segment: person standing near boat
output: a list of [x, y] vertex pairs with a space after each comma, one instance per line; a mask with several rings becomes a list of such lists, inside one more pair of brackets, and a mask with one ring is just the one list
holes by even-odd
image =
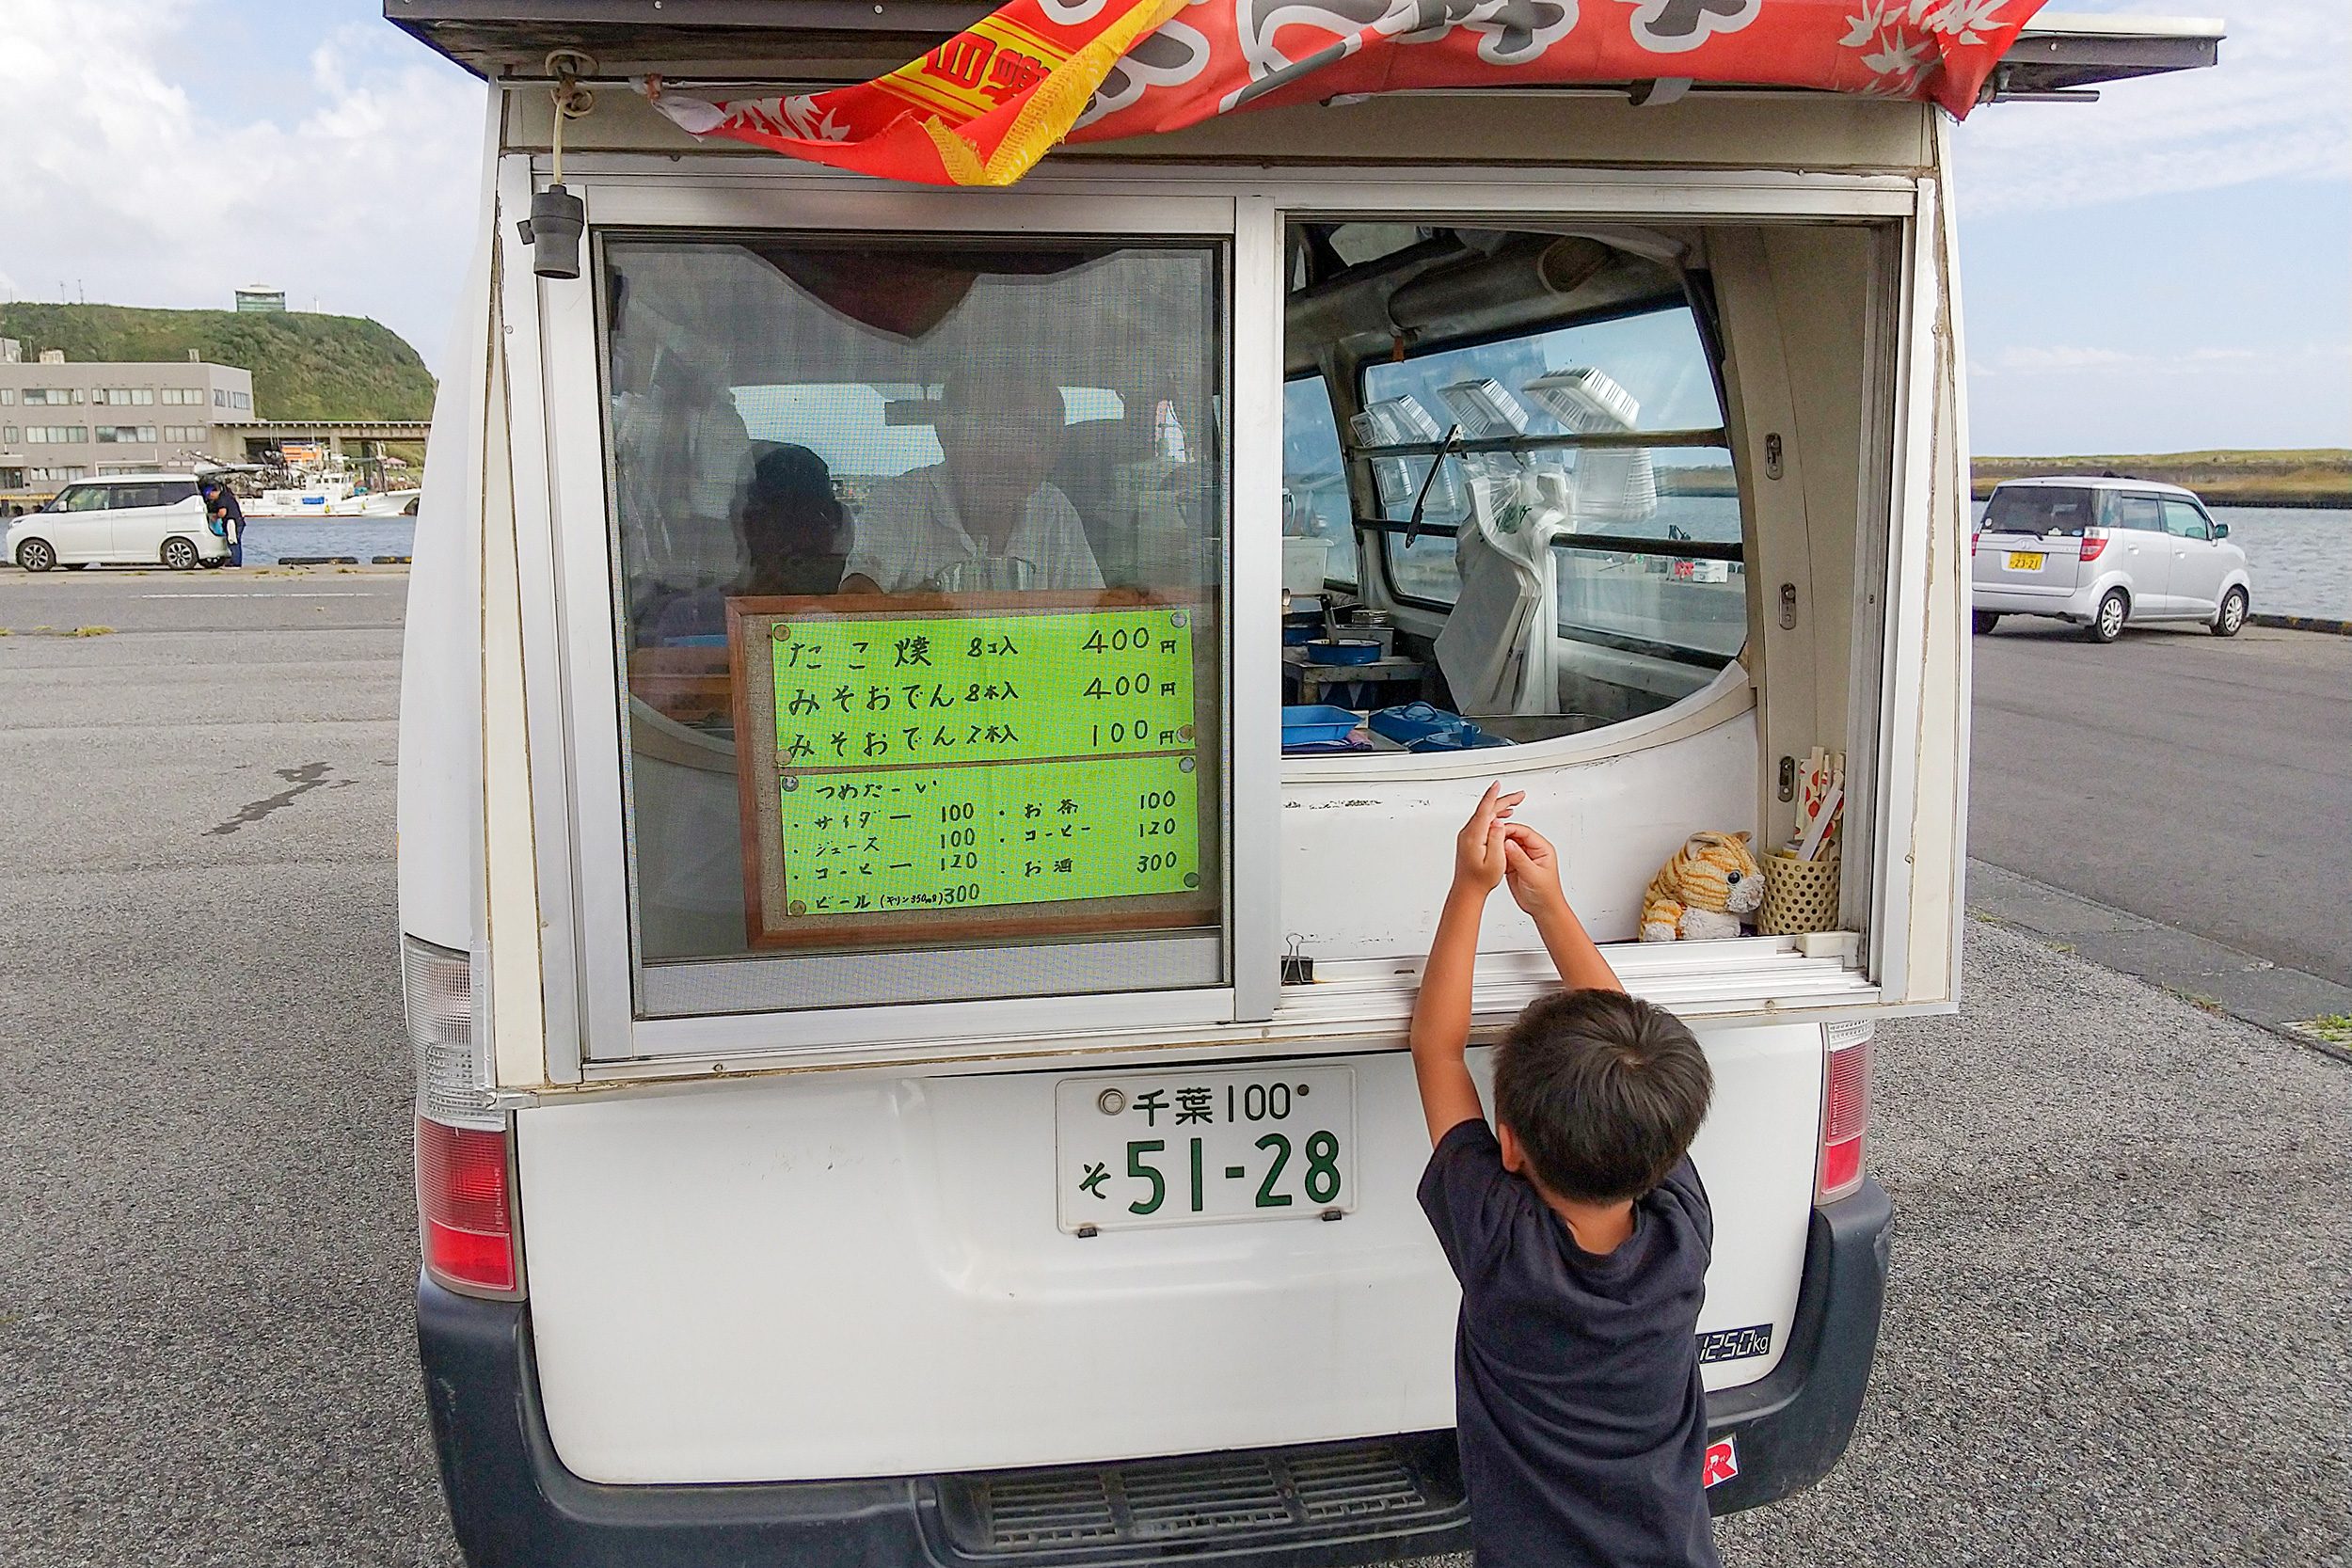
[[230, 546], [229, 565], [241, 567], [244, 563], [243, 536], [246, 521], [237, 499], [226, 484], [212, 479], [199, 481], [199, 487], [205, 505], [211, 530], [217, 535], [224, 537]]

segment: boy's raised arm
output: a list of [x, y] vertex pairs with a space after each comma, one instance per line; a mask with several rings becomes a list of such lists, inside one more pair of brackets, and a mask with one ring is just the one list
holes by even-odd
[[1515, 900], [1530, 915], [1565, 985], [1570, 990], [1593, 989], [1623, 991], [1625, 988], [1587, 933], [1564, 895], [1556, 848], [1533, 828], [1512, 822], [1503, 828], [1506, 872]]
[[1419, 1090], [1433, 1146], [1464, 1121], [1484, 1118], [1484, 1109], [1464, 1060], [1470, 1027], [1473, 974], [1484, 905], [1506, 871], [1507, 816], [1523, 795], [1503, 796], [1498, 784], [1490, 785], [1457, 838], [1454, 876], [1435, 935], [1414, 1010], [1409, 1036]]

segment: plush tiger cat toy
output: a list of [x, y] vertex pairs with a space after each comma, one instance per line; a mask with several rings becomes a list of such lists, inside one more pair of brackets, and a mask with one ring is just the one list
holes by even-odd
[[1645, 891], [1639, 940], [1645, 942], [1736, 937], [1740, 934], [1740, 917], [1759, 908], [1766, 888], [1761, 868], [1748, 847], [1750, 833], [1694, 832], [1656, 875]]

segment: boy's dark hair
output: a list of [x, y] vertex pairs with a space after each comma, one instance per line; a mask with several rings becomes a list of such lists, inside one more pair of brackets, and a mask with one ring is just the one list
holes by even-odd
[[1558, 1196], [1587, 1202], [1612, 1202], [1641, 1197], [1658, 1185], [1686, 1152], [1708, 1109], [1713, 1080], [1703, 1052], [1687, 1027], [1667, 1010], [1615, 990], [1579, 990], [1545, 997], [1527, 1006], [1500, 1043], [1495, 1065], [1496, 1120], [1511, 1129], [1537, 1180]]

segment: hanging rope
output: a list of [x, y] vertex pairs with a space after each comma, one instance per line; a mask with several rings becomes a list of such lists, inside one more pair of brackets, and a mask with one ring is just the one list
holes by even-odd
[[595, 107], [595, 92], [580, 84], [579, 77], [594, 71], [596, 63], [589, 57], [572, 51], [556, 51], [546, 58], [547, 71], [557, 79], [549, 93], [555, 113], [551, 139], [550, 183], [563, 185], [564, 128], [566, 120], [584, 117]]

